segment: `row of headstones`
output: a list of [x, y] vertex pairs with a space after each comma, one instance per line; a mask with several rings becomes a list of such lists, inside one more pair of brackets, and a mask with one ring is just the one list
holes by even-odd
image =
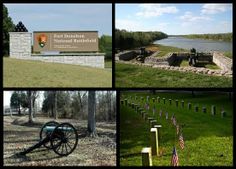
[[[159, 152], [160, 133], [160, 129], [162, 126], [157, 124], [157, 120], [154, 120], [154, 118], [147, 115], [149, 114], [145, 112], [143, 108], [140, 107], [140, 105], [132, 103], [125, 102], [128, 104], [125, 104], [125, 105], [130, 107], [135, 110], [136, 113], [140, 114], [145, 121], [147, 120], [149, 122], [150, 132], [150, 147], [147, 147], [143, 148], [141, 152], [142, 156], [142, 165], [145, 166], [152, 166], [152, 156], [158, 156]], [[122, 102], [121, 100], [121, 104], [123, 104]]]
[[[211, 113], [213, 116], [216, 115], [216, 107], [217, 106], [213, 105], [211, 107]], [[221, 116], [222, 118], [226, 116], [226, 113], [223, 109], [221, 112]], [[194, 112], [198, 112], [199, 110], [199, 109], [198, 105], [195, 105], [194, 108]], [[207, 113], [207, 110], [205, 106], [202, 107], [202, 112], [205, 113]], [[128, 101], [126, 98], [124, 101], [125, 101], [125, 105], [131, 104], [135, 104], [134, 103], [128, 102]], [[192, 104], [190, 103], [188, 103], [188, 110], [191, 110], [192, 108]], [[181, 104], [182, 108], [184, 108], [184, 102], [182, 99]], [[176, 100], [175, 101], [176, 107], [178, 107], [178, 102], [180, 101]], [[160, 103], [160, 97], [157, 97], [158, 103]], [[172, 100], [172, 99], [169, 99], [169, 103], [171, 106]], [[167, 99], [163, 98], [163, 102], [165, 105], [165, 100]], [[155, 101], [155, 98], [152, 98], [154, 104]], [[122, 101], [121, 99], [121, 104], [124, 104], [123, 100]], [[149, 100], [149, 96], [147, 96], [147, 101]], [[137, 96], [135, 96], [135, 101], [137, 98]], [[142, 96], [141, 99], [142, 100], [144, 100]], [[130, 95], [131, 99], [133, 98]]]

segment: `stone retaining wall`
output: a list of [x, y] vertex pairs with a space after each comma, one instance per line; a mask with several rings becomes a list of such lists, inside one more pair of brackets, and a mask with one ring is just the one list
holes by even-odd
[[213, 62], [223, 70], [230, 71], [232, 71], [233, 67], [232, 69], [232, 59], [229, 58], [224, 56], [222, 53], [218, 52], [213, 52]]
[[232, 71], [220, 70], [214, 70], [206, 68], [196, 67], [181, 67], [165, 65], [160, 65], [148, 63], [136, 63], [120, 61], [119, 62], [127, 64], [138, 65], [148, 67], [156, 68], [166, 70], [175, 71], [186, 72], [190, 72], [199, 74], [203, 74], [213, 76], [224, 76], [233, 78], [232, 77], [233, 73]]
[[150, 56], [145, 58], [145, 63], [149, 63], [148, 64], [150, 63], [158, 65], [170, 65], [175, 61], [176, 57], [177, 56], [173, 53], [168, 53], [166, 56], [162, 57], [157, 57], [155, 56], [159, 53], [157, 52], [154, 53], [154, 54]]

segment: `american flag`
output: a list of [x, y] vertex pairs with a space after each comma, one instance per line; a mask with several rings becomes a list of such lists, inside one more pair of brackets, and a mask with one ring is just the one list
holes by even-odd
[[155, 113], [156, 112], [156, 108], [154, 106], [153, 109], [153, 117]]
[[166, 121], [168, 118], [168, 112], [166, 112]]
[[175, 115], [172, 119], [172, 122], [175, 127], [176, 125], [176, 120]]
[[179, 139], [179, 144], [182, 150], [183, 148], [184, 150], [184, 140], [182, 134], [180, 134]]
[[172, 156], [171, 161], [171, 166], [178, 166], [179, 164], [178, 159], [178, 155], [175, 147], [174, 147]]
[[179, 133], [179, 125], [176, 125], [176, 132], [178, 136]]

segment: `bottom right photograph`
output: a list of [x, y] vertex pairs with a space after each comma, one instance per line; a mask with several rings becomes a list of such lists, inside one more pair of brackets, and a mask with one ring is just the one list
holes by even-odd
[[120, 152], [119, 156], [120, 162], [120, 166], [233, 166], [233, 91], [223, 91], [173, 90], [128, 90], [126, 91], [120, 91]]

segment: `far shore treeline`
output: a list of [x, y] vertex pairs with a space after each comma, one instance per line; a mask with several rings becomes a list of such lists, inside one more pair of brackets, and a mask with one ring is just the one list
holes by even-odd
[[216, 34], [197, 34], [181, 35], [169, 35], [169, 37], [171, 36], [175, 37], [173, 36], [177, 37], [175, 36], [183, 37], [191, 39], [199, 39], [214, 40], [221, 41], [232, 42], [232, 33], [218, 33]]
[[162, 32], [154, 31], [144, 32], [138, 31], [140, 32], [128, 32], [130, 31], [116, 29], [115, 32], [115, 45], [117, 49], [121, 50], [133, 48], [145, 46], [153, 43], [154, 41], [169, 37], [168, 36], [168, 35]]

